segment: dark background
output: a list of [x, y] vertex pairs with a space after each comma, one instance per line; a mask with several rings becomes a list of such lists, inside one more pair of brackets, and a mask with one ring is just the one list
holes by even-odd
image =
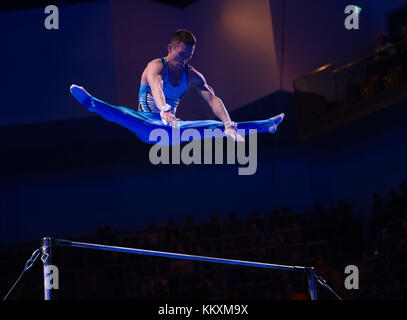
[[[198, 253], [194, 241], [205, 241], [203, 253], [290, 264], [303, 264], [336, 269], [329, 278], [347, 298], [405, 298], [405, 291], [395, 289], [387, 296], [387, 286], [366, 287], [363, 292], [351, 293], [343, 289], [344, 267], [349, 264], [362, 265], [386, 250], [404, 249], [406, 200], [402, 182], [407, 180], [405, 71], [393, 81], [386, 68], [376, 89], [368, 79], [358, 88], [358, 92], [372, 92], [368, 98], [361, 94], [351, 101], [331, 101], [314, 93], [325, 87], [317, 82], [295, 90], [293, 83], [318, 67], [331, 63], [337, 68], [373, 54], [377, 46], [377, 34], [382, 33], [395, 40], [406, 17], [406, 1], [360, 1], [360, 30], [346, 30], [344, 25], [346, 1], [217, 1], [66, 1], [54, 3], [59, 7], [60, 30], [47, 30], [44, 26], [44, 2], [2, 4], [0, 8], [1, 53], [0, 164], [0, 244], [4, 251], [15, 255], [8, 268], [4, 253], [2, 267], [8, 275], [1, 285], [1, 293], [6, 292], [20, 268], [44, 236], [73, 239], [78, 238], [128, 246]], [[286, 117], [275, 135], [259, 135], [257, 172], [251, 176], [238, 176], [238, 165], [152, 165], [148, 158], [149, 147], [128, 130], [90, 113], [68, 93], [71, 83], [82, 85], [97, 97], [115, 105], [134, 107], [137, 103], [139, 79], [145, 66], [151, 59], [166, 55], [166, 44], [172, 33], [180, 27], [191, 29], [199, 40], [191, 64], [203, 73], [236, 121], [263, 119], [284, 111]], [[215, 118], [196, 93], [189, 93], [178, 109], [183, 119]], [[295, 222], [300, 225], [303, 234], [298, 238], [288, 231], [283, 245], [300, 244], [267, 254], [277, 224], [283, 230], [296, 230]], [[256, 297], [256, 284], [239, 297], [285, 299], [286, 287]], [[184, 278], [184, 273], [164, 264], [156, 270], [145, 261], [139, 264], [152, 272], [151, 277], [166, 273]], [[394, 266], [403, 269], [404, 257], [377, 270], [363, 270], [370, 276], [394, 272]], [[226, 280], [223, 289], [214, 289], [214, 298], [235, 298]], [[26, 284], [15, 297], [42, 298]], [[84, 254], [78, 267], [87, 275], [94, 262]], [[192, 217], [199, 230], [191, 241], [185, 217]], [[141, 297], [128, 291], [126, 296], [116, 295], [111, 285], [100, 298], [121, 297]], [[116, 276], [106, 276], [101, 273], [88, 281], [113, 283]], [[212, 283], [218, 283], [229, 273], [222, 269], [219, 274], [212, 270]], [[183, 285], [170, 289], [181, 299], [188, 294]], [[240, 224], [233, 233], [229, 228], [232, 212]], [[79, 290], [73, 289], [61, 297], [80, 298]], [[385, 249], [378, 249], [387, 236], [395, 241]], [[176, 223], [178, 229], [176, 239], [171, 240], [170, 225]], [[261, 253], [244, 255], [246, 248], [263, 248]], [[145, 234], [156, 233], [159, 240], [145, 240]], [[243, 240], [248, 233], [259, 234], [259, 239]], [[206, 283], [200, 294], [207, 298], [210, 284]], [[125, 267], [128, 260], [123, 260], [108, 263]], [[215, 218], [220, 227], [214, 231], [209, 227]], [[236, 240], [227, 248], [228, 236]], [[148, 274], [134, 267], [138, 276]], [[379, 195], [382, 209], [376, 208]], [[222, 243], [227, 247], [217, 248], [215, 243]], [[92, 297], [92, 293], [83, 293], [84, 298]], [[128, 267], [122, 274], [131, 275]], [[266, 282], [259, 276], [257, 284]], [[142, 298], [150, 297], [146, 289]], [[291, 280], [282, 276], [286, 284]]]

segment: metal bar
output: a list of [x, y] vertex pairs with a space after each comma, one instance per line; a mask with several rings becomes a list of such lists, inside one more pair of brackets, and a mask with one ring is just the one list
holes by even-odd
[[41, 259], [43, 263], [43, 269], [44, 291], [44, 300], [52, 300], [51, 288], [50, 281], [48, 276], [50, 268], [51, 262], [51, 239], [48, 237], [44, 237], [42, 240], [42, 245], [41, 250], [42, 254]]
[[315, 300], [319, 299], [317, 297], [316, 283], [316, 279], [313, 266], [307, 269], [308, 273], [308, 279], [309, 293], [311, 300]]
[[106, 251], [123, 252], [128, 253], [163, 257], [199, 261], [217, 263], [246, 266], [263, 268], [307, 272], [309, 269], [309, 267], [297, 266], [292, 266], [272, 264], [256, 262], [238, 260], [200, 256], [183, 254], [148, 250], [113, 246], [93, 244], [89, 243], [76, 242], [67, 240], [60, 240], [56, 239], [58, 240], [53, 240], [53, 244], [59, 246], [76, 247], [100, 250]]

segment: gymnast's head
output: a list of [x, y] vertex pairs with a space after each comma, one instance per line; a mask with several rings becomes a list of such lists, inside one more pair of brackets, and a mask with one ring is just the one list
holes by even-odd
[[197, 40], [191, 31], [184, 29], [179, 29], [172, 36], [168, 45], [168, 60], [177, 68], [182, 68], [192, 58]]

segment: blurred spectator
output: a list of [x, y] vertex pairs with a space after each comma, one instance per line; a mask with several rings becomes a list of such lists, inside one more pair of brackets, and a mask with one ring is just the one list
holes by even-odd
[[273, 224], [272, 227], [272, 231], [271, 236], [268, 241], [268, 245], [269, 247], [273, 247], [281, 245], [283, 245], [285, 242], [284, 238], [281, 233], [280, 228], [278, 224]]
[[180, 231], [176, 223], [173, 219], [170, 219], [168, 223], [166, 233], [167, 239], [169, 239], [172, 234], [174, 238], [178, 240], [180, 239]]
[[332, 275], [332, 269], [324, 258], [320, 257], [316, 260], [315, 265], [315, 272], [322, 277], [329, 283]]
[[178, 239], [177, 239], [175, 234], [174, 233], [170, 233], [168, 236], [168, 239], [165, 244], [165, 248], [168, 250], [172, 251], [176, 250], [176, 248], [178, 244]]
[[166, 277], [162, 277], [159, 279], [159, 283], [157, 288], [157, 292], [160, 298], [161, 297], [166, 298], [170, 295], [169, 282], [167, 278]]
[[155, 224], [156, 223], [150, 222], [148, 225], [145, 235], [145, 237], [144, 242], [146, 246], [152, 248], [156, 248], [159, 242], [159, 233]]
[[241, 220], [240, 222], [235, 212], [233, 212], [229, 214], [228, 220], [224, 229], [227, 234], [231, 234], [233, 235], [238, 233], [242, 231]]
[[137, 297], [139, 293], [140, 287], [140, 278], [137, 269], [133, 267], [130, 270], [127, 281], [125, 281], [126, 285], [127, 293], [129, 297]]
[[186, 223], [183, 231], [184, 237], [187, 243], [188, 242], [192, 243], [193, 242], [199, 237], [201, 236], [201, 232], [199, 226], [196, 225], [193, 217], [192, 216], [188, 216], [186, 219]]
[[[257, 232], [262, 230], [263, 228], [263, 226], [262, 219], [261, 219], [256, 211], [252, 211], [250, 214], [248, 221], [248, 228], [250, 232]], [[252, 229], [254, 228], [255, 230]]]
[[291, 223], [291, 227], [290, 238], [292, 243], [298, 243], [303, 242], [304, 238], [303, 237], [303, 229], [300, 224], [299, 221], [294, 219]]
[[407, 259], [407, 220], [404, 220], [402, 223], [401, 236], [399, 240], [397, 245], [399, 250], [404, 254], [404, 258], [406, 258]]
[[221, 226], [219, 220], [219, 214], [212, 214], [210, 222], [207, 227], [206, 231], [206, 235], [210, 237], [214, 237], [222, 235], [221, 234]]
[[102, 298], [102, 296], [103, 292], [99, 290], [98, 285], [98, 280], [95, 272], [91, 272], [88, 277], [88, 281], [87, 286], [82, 288], [86, 293], [86, 295], [85, 293], [86, 299], [92, 300], [94, 299], [98, 299]]
[[[404, 212], [406, 213], [407, 211], [407, 183], [404, 181], [400, 183], [400, 188], [401, 192], [400, 199], [400, 209]], [[403, 216], [405, 218], [407, 218], [407, 217], [404, 213]]]
[[95, 240], [100, 243], [112, 243], [114, 239], [113, 237], [114, 237], [112, 230], [110, 226], [107, 225], [96, 230], [96, 238]]
[[[192, 273], [193, 271], [194, 266], [192, 261], [188, 260], [178, 259], [173, 259], [170, 263], [170, 272], [177, 275], [180, 274], [185, 274]], [[184, 247], [182, 244], [178, 244], [177, 247], [176, 252], [179, 253], [184, 254], [185, 252]]]
[[402, 192], [402, 196], [407, 199], [407, 183], [406, 181], [402, 181], [400, 184], [400, 188]]
[[376, 49], [376, 54], [374, 60], [377, 61], [388, 58], [397, 54], [397, 52], [393, 45], [387, 38], [384, 34], [379, 34], [377, 38], [378, 42], [378, 46]]
[[378, 194], [374, 194], [372, 197], [372, 216], [375, 217], [381, 217], [385, 215], [385, 205], [383, 201], [381, 196]]
[[407, 52], [407, 25], [403, 25], [401, 28], [400, 34], [398, 38], [396, 40], [398, 49], [401, 54], [406, 54]]
[[391, 220], [396, 219], [400, 219], [402, 216], [404, 212], [403, 211], [403, 201], [401, 197], [397, 192], [397, 191], [393, 189], [388, 192], [388, 202], [389, 214], [388, 219]]
[[253, 222], [249, 222], [248, 231], [252, 233], [256, 233], [261, 232], [261, 231], [258, 226], [257, 222], [251, 221]]
[[285, 288], [285, 296], [287, 300], [308, 300], [308, 298], [306, 294], [299, 292], [298, 291], [294, 286], [292, 283], [288, 283]]

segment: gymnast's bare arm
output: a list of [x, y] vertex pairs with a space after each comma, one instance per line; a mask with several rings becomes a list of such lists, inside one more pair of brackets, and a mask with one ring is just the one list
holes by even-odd
[[[157, 59], [150, 62], [147, 66], [142, 75], [141, 83], [146, 84], [147, 82], [151, 89], [154, 100], [158, 108], [161, 110], [166, 107], [166, 103], [165, 96], [163, 92], [163, 78], [165, 70], [163, 64]], [[162, 118], [169, 123], [179, 120], [169, 111], [163, 113]]]
[[244, 141], [243, 137], [238, 134], [235, 129], [228, 113], [221, 99], [215, 95], [214, 91], [206, 82], [204, 76], [195, 69], [190, 66], [189, 88], [195, 88], [199, 94], [209, 105], [214, 113], [225, 125], [225, 134], [230, 136], [238, 141]]

